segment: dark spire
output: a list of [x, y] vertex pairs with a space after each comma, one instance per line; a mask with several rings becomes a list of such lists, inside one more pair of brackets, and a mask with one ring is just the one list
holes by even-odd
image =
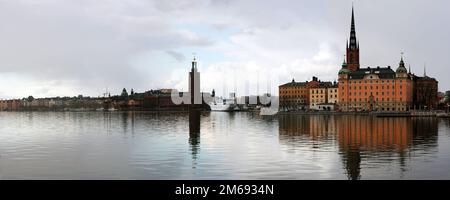
[[357, 47], [356, 32], [355, 27], [354, 12], [353, 5], [352, 7], [352, 11], [351, 24], [350, 39], [349, 48], [352, 49], [356, 49]]
[[345, 67], [346, 69], [347, 65], [346, 60], [345, 61], [346, 55], [344, 55], [344, 58], [342, 66], [344, 68]]
[[403, 59], [403, 51], [401, 54], [401, 60], [399, 64], [399, 67], [405, 67], [405, 65]]

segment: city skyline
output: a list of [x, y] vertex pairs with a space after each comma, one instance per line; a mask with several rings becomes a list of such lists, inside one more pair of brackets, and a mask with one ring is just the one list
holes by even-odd
[[[123, 87], [141, 92], [151, 89], [164, 88], [187, 90], [187, 75], [192, 52], [196, 53], [199, 60], [199, 70], [202, 74], [202, 91], [210, 92], [214, 88], [220, 96], [235, 90], [237, 82], [249, 81], [249, 92], [254, 95], [258, 79], [261, 94], [270, 86], [273, 94], [277, 94], [277, 86], [294, 78], [300, 81], [307, 80], [312, 76], [319, 76], [322, 80], [333, 81], [337, 79], [336, 72], [340, 69], [345, 52], [342, 47], [348, 35], [351, 1], [287, 2], [260, 4], [255, 2], [214, 1], [176, 2], [149, 1], [117, 2], [58, 2], [50, 1], [26, 1], [15, 2], [0, 1], [3, 27], [0, 31], [0, 80], [1, 87], [0, 98], [19, 98], [31, 95], [37, 97], [86, 95], [91, 96], [101, 96], [107, 86], [112, 93], [120, 93]], [[445, 1], [429, 3], [425, 1], [412, 1], [407, 4], [386, 1], [380, 2], [354, 1], [358, 38], [361, 42], [361, 67], [396, 66], [402, 51], [408, 67], [410, 63], [413, 73], [422, 75], [425, 62], [428, 75], [439, 79], [439, 91], [448, 91], [450, 83], [445, 79], [450, 61], [444, 56], [450, 47], [444, 44], [450, 43], [449, 30], [441, 26], [449, 21], [445, 9]], [[275, 83], [267, 85], [263, 80], [269, 78]], [[240, 95], [246, 95], [244, 90]]]

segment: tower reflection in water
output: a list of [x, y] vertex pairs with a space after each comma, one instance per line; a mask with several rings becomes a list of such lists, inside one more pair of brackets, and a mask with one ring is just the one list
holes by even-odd
[[333, 116], [326, 115], [322, 116], [286, 115], [279, 116], [279, 132], [281, 142], [291, 145], [297, 146], [314, 144], [313, 148], [327, 147], [336, 145], [336, 140], [339, 149], [339, 153], [348, 178], [354, 180], [361, 178], [362, 170], [361, 164], [365, 162], [378, 163], [391, 163], [393, 158], [398, 159], [401, 168], [406, 168], [406, 159], [410, 156], [410, 152], [415, 150], [422, 151], [435, 147], [437, 145], [438, 125], [438, 119], [434, 118], [380, 118], [369, 116], [355, 116], [351, 115]]
[[193, 159], [195, 160], [197, 157], [199, 151], [200, 139], [200, 118], [201, 112], [202, 111], [193, 109], [189, 111], [189, 142]]

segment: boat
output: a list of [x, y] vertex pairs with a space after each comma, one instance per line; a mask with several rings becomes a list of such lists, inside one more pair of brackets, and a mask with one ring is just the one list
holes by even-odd
[[232, 99], [225, 99], [218, 97], [220, 98], [214, 98], [214, 100], [208, 104], [210, 107], [212, 112], [213, 111], [233, 111], [237, 109], [239, 109], [238, 108], [235, 101]]
[[210, 107], [212, 112], [213, 111], [236, 111], [240, 110], [237, 104], [236, 98], [234, 93], [230, 93], [230, 97], [228, 98], [217, 97], [213, 97], [213, 101], [209, 102], [208, 104]]

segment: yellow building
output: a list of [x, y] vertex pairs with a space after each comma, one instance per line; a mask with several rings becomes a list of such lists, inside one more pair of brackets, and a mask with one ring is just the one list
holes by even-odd
[[320, 104], [324, 104], [327, 103], [327, 88], [325, 87], [318, 87], [316, 88], [310, 88], [310, 97], [309, 95], [310, 103], [310, 108]]
[[337, 97], [338, 91], [337, 83], [325, 82], [320, 82], [317, 86], [310, 88], [309, 97], [309, 108], [313, 110], [334, 110], [334, 107], [337, 101]]
[[338, 102], [339, 97], [338, 94], [339, 94], [338, 91], [338, 85], [336, 84], [332, 84], [334, 85], [328, 88], [327, 89], [328, 99], [328, 103], [337, 104]]

